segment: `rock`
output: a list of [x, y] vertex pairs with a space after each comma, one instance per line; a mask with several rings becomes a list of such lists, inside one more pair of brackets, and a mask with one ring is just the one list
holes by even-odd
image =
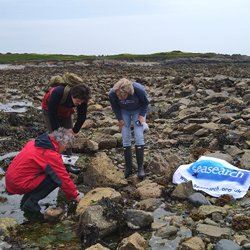
[[9, 232], [10, 229], [14, 229], [16, 228], [18, 224], [16, 220], [13, 218], [0, 218], [0, 232], [4, 232], [2, 233], [7, 236], [10, 234], [10, 230]]
[[189, 238], [191, 239], [185, 240], [185, 241], [181, 243], [180, 250], [205, 250], [206, 248], [205, 249], [205, 244], [201, 238], [196, 236], [194, 237]]
[[87, 193], [80, 201], [77, 206], [76, 212], [77, 216], [78, 216], [84, 213], [85, 211], [93, 202], [101, 200], [103, 198], [108, 198], [112, 200], [117, 200], [118, 202], [121, 198], [121, 194], [113, 189], [108, 187], [106, 188], [96, 188]]
[[226, 239], [222, 239], [218, 242], [217, 242], [214, 248], [214, 250], [240, 250], [242, 249], [238, 244], [231, 240]]
[[157, 198], [161, 197], [163, 188], [163, 186], [156, 183], [152, 182], [148, 180], [145, 180], [137, 185], [137, 189], [136, 191], [141, 199], [142, 200], [148, 199], [151, 198]]
[[80, 136], [81, 137], [77, 137], [74, 143], [73, 150], [74, 152], [79, 153], [88, 153], [92, 152], [93, 153], [98, 151], [99, 147], [98, 148], [98, 143], [92, 140], [87, 139]]
[[109, 250], [109, 248], [104, 247], [99, 243], [98, 243], [94, 245], [85, 249], [86, 250]]
[[235, 214], [237, 215], [233, 216], [232, 223], [232, 228], [236, 230], [246, 230], [250, 229], [250, 217], [243, 214]]
[[218, 151], [217, 152], [205, 154], [207, 155], [205, 156], [212, 157], [224, 160], [232, 164], [233, 164], [233, 159], [230, 155], [222, 153]]
[[115, 167], [110, 158], [103, 152], [95, 154], [95, 157], [91, 158], [91, 160], [90, 164], [86, 170], [84, 174], [84, 183], [85, 183], [90, 186], [115, 187], [121, 187], [126, 185], [128, 181], [124, 179], [124, 175], [119, 169]]
[[175, 198], [181, 199], [185, 199], [187, 198], [195, 192], [193, 188], [192, 183], [191, 181], [187, 181], [189, 182], [185, 182], [178, 184], [172, 193], [171, 196]]
[[56, 208], [49, 208], [45, 211], [44, 216], [44, 218], [45, 220], [54, 221], [58, 220], [62, 218], [64, 214], [64, 210], [62, 208], [58, 207]]
[[203, 205], [199, 207], [198, 212], [197, 212], [199, 216], [205, 217], [211, 214], [217, 212], [215, 213], [220, 213], [224, 215], [228, 213], [227, 212], [226, 208], [222, 207], [220, 207], [212, 205]]
[[164, 226], [160, 228], [155, 232], [155, 236], [163, 238], [168, 238], [176, 236], [177, 232], [178, 232], [178, 228], [176, 226], [166, 225], [168, 226]]
[[218, 238], [218, 239], [222, 237], [223, 236], [230, 236], [232, 233], [230, 229], [231, 228], [223, 228], [216, 226], [204, 224], [198, 224], [196, 228], [197, 233], [205, 235], [207, 237]]
[[250, 150], [244, 150], [244, 152], [240, 162], [244, 169], [250, 170]]
[[128, 237], [123, 239], [120, 244], [119, 244], [117, 249], [120, 250], [146, 250], [148, 249], [148, 245], [146, 240], [138, 233], [134, 233]]
[[126, 213], [126, 221], [129, 228], [134, 229], [138, 229], [147, 227], [151, 227], [151, 223], [153, 222], [153, 217], [152, 213], [143, 211], [142, 210], [128, 209]]
[[81, 232], [84, 232], [86, 226], [91, 225], [95, 225], [95, 227], [100, 237], [101, 238], [102, 238], [111, 234], [118, 229], [117, 221], [111, 218], [106, 218], [104, 215], [104, 209], [105, 208], [100, 205], [91, 205], [82, 213], [79, 222], [79, 228]]
[[115, 137], [111, 135], [107, 134], [102, 134], [96, 138], [97, 144], [98, 142], [99, 149], [108, 149], [115, 148], [117, 145], [117, 141]]
[[207, 205], [211, 205], [211, 204], [206, 198], [203, 194], [196, 192], [194, 193], [189, 196], [188, 195], [188, 200], [195, 206]]

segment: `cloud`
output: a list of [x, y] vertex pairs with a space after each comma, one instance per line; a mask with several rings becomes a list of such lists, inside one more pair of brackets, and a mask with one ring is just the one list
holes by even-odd
[[208, 0], [163, 0], [125, 0], [93, 0], [89, 1], [85, 0], [61, 0], [59, 5], [59, 0], [39, 2], [31, 0], [14, 0], [10, 1], [0, 0], [0, 17], [3, 5], [9, 3], [5, 16], [0, 21], [0, 30], [1, 52], [21, 52], [73, 54], [107, 54], [130, 53], [140, 54], [176, 50], [195, 52], [210, 52], [232, 54], [250, 54], [249, 48], [250, 36], [247, 31], [250, 17], [248, 13], [250, 5], [246, 0]]

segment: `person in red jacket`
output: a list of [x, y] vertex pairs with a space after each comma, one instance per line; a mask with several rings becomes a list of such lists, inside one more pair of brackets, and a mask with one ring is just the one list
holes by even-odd
[[69, 200], [74, 200], [78, 202], [80, 201], [80, 192], [78, 192], [75, 185], [71, 179], [63, 163], [62, 157], [60, 153], [73, 143], [73, 135], [69, 129], [61, 128], [54, 131], [50, 134], [45, 133], [28, 142], [20, 152], [13, 160], [9, 166], [5, 175], [6, 191], [10, 194], [24, 194], [21, 200], [20, 206], [23, 211], [36, 212], [40, 212], [41, 208], [38, 202], [47, 196], [55, 189], [59, 187], [63, 190]]

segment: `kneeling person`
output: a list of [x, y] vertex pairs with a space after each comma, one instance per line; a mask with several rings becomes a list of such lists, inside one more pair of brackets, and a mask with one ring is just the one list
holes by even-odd
[[71, 179], [69, 174], [65, 168], [61, 155], [64, 150], [73, 143], [73, 135], [69, 129], [61, 128], [54, 131], [50, 134], [45, 133], [39, 136], [35, 139], [28, 142], [17, 156], [13, 160], [9, 166], [5, 175], [6, 189], [9, 194], [24, 194], [24, 195], [21, 201], [21, 208], [23, 211], [36, 212], [40, 212], [41, 208], [38, 203], [42, 199], [43, 199], [59, 186], [63, 190], [69, 200], [74, 200], [78, 202], [80, 201], [80, 194], [77, 190], [75, 185]]

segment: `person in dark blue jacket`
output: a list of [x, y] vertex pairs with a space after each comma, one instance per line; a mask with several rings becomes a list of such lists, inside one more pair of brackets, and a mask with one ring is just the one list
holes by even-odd
[[[68, 129], [71, 129], [74, 134], [78, 133], [82, 126], [86, 118], [88, 102], [90, 98], [90, 90], [86, 85], [80, 84], [72, 87], [68, 92], [66, 97], [62, 103], [62, 99], [65, 93], [65, 86], [58, 86], [50, 89], [45, 95], [42, 102], [42, 107], [46, 124], [50, 132], [54, 131], [60, 127], [64, 127]], [[72, 119], [72, 115], [75, 111], [74, 110], [75, 106], [77, 111], [77, 119], [73, 127]]]
[[118, 121], [119, 128], [121, 129], [122, 135], [122, 139], [124, 151], [125, 163], [125, 178], [128, 178], [132, 173], [132, 162], [131, 139], [131, 123], [133, 123], [134, 129], [135, 146], [136, 154], [136, 158], [138, 167], [138, 171], [137, 175], [139, 179], [143, 179], [145, 177], [145, 173], [143, 164], [144, 152], [144, 127], [148, 105], [149, 105], [149, 101], [144, 87], [141, 83], [133, 82], [125, 78], [121, 78], [112, 88], [109, 93], [109, 100], [112, 108]]
[[[66, 73], [62, 76], [55, 76], [51, 78], [54, 82], [58, 80], [58, 83], [53, 85], [50, 83], [51, 86], [53, 86], [44, 96], [42, 102], [42, 106], [44, 119], [46, 126], [50, 132], [57, 130], [60, 126], [69, 129], [73, 134], [77, 134], [80, 130], [86, 118], [88, 103], [90, 96], [90, 90], [83, 82], [82, 78], [72, 73]], [[73, 126], [72, 116], [75, 112], [76, 109], [76, 121]], [[65, 154], [72, 154], [72, 149], [68, 148]]]

